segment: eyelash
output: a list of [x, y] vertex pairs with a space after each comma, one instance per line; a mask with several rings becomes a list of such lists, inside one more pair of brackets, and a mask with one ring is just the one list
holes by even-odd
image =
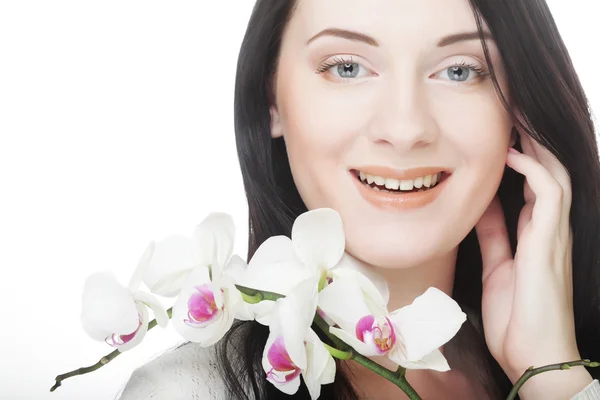
[[[338, 65], [347, 64], [354, 64], [351, 56], [349, 60], [341, 57], [335, 57], [330, 61], [332, 62], [328, 61], [321, 64], [316, 71], [317, 74], [325, 73], [330, 69]], [[462, 61], [454, 64], [446, 68], [447, 69], [454, 67], [466, 67], [471, 69], [477, 73], [480, 78], [485, 78], [491, 75], [491, 74], [479, 66], [473, 63], [468, 63], [463, 60]]]
[[334, 57], [331, 61], [330, 63], [329, 61], [325, 62], [319, 66], [316, 72], [319, 73], [323, 73], [335, 66], [343, 64], [351, 64], [353, 63], [352, 58], [351, 56], [349, 60], [347, 60], [343, 58]]

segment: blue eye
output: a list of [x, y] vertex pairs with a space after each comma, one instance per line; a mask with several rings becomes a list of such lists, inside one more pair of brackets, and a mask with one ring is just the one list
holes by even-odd
[[334, 57], [331, 62], [326, 62], [320, 65], [316, 72], [319, 73], [324, 73], [330, 70], [337, 72], [337, 77], [344, 79], [352, 78], [356, 78], [359, 74], [368, 72], [365, 67], [358, 63], [352, 61], [352, 58], [346, 59], [342, 57]]
[[360, 65], [357, 63], [346, 63], [342, 64], [338, 64], [337, 67], [337, 72], [341, 77], [346, 78], [350, 77], [352, 78], [357, 76], [359, 71]]
[[489, 76], [490, 74], [476, 64], [468, 64], [463, 61], [463, 62], [456, 64], [445, 69], [447, 77], [454, 82], [465, 82], [474, 74], [471, 72], [475, 72], [476, 77], [483, 78]]

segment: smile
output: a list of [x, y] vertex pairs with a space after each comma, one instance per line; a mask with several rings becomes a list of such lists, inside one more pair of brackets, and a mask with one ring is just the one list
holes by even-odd
[[363, 170], [353, 169], [350, 172], [361, 196], [370, 203], [379, 208], [391, 208], [399, 210], [413, 209], [425, 206], [433, 202], [445, 188], [451, 175], [450, 171], [437, 169], [437, 172], [430, 169], [413, 170], [412, 173], [397, 174], [383, 169], [368, 169]]

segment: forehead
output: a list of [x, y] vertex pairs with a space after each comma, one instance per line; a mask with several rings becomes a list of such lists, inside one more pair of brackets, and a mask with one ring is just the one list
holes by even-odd
[[298, 0], [297, 7], [290, 21], [289, 30], [293, 31], [295, 35], [303, 37], [307, 40], [322, 30], [331, 27], [367, 32], [376, 39], [383, 47], [387, 44], [393, 45], [400, 41], [405, 46], [412, 42], [421, 44], [425, 42], [436, 43], [440, 36], [461, 32], [475, 31], [477, 27], [472, 9], [468, 0], [306, 0]]

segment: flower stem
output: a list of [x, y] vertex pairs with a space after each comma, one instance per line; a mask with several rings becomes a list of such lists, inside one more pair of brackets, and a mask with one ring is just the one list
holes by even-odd
[[[50, 392], [54, 391], [61, 386], [63, 380], [67, 379], [74, 376], [83, 375], [94, 371], [98, 369], [107, 364], [122, 353], [117, 349], [101, 358], [97, 363], [91, 366], [86, 367], [82, 367], [64, 374], [58, 375], [55, 379], [56, 383], [51, 387]], [[148, 330], [154, 328], [157, 324], [156, 318], [148, 323]], [[168, 308], [167, 314], [170, 319], [172, 316], [172, 308]]]
[[518, 392], [525, 382], [530, 378], [538, 374], [549, 371], [554, 370], [561, 370], [568, 369], [574, 366], [599, 367], [600, 363], [596, 362], [591, 362], [588, 358], [583, 360], [553, 364], [541, 367], [536, 368], [530, 367], [525, 372], [514, 385], [507, 398], [507, 400], [513, 400], [516, 396]]
[[254, 304], [264, 300], [276, 301], [277, 299], [285, 297], [285, 296], [272, 292], [258, 290], [239, 285], [235, 285], [237, 289], [241, 292], [245, 302], [247, 298], [250, 300], [249, 303]]
[[411, 400], [421, 400], [421, 398], [405, 378], [405, 369], [400, 367], [394, 372], [378, 364], [372, 360], [356, 352], [347, 344], [329, 332], [329, 326], [325, 320], [317, 313], [314, 320], [315, 324], [327, 335], [338, 348], [351, 354], [350, 359], [360, 364], [388, 380], [393, 383], [406, 393]]
[[338, 359], [347, 360], [352, 358], [352, 353], [350, 352], [342, 351], [330, 346], [325, 343], [323, 343], [324, 345], [332, 356]]

